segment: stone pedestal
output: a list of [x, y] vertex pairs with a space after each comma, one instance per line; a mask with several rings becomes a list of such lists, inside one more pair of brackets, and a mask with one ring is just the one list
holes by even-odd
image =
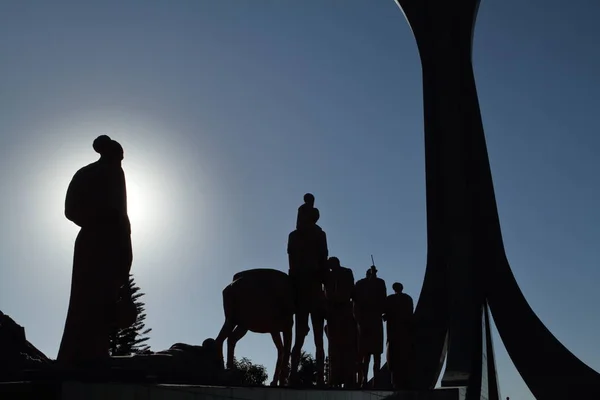
[[16, 382], [0, 384], [0, 398], [4, 399], [27, 400], [77, 400], [81, 399], [92, 400], [108, 399], [115, 400], [232, 400], [372, 400], [465, 400], [465, 389], [459, 388], [448, 388], [431, 390], [394, 392], [388, 391], [330, 390], [299, 390], [280, 388], [256, 387], [258, 388], [179, 385], [132, 384], [110, 383], [87, 383], [79, 382], [47, 383]]

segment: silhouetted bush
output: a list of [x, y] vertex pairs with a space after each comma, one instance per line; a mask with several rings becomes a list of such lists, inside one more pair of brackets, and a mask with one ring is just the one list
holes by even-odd
[[146, 354], [150, 352], [150, 347], [145, 343], [150, 339], [147, 335], [151, 332], [151, 328], [145, 328], [144, 322], [146, 317], [144, 303], [139, 299], [145, 294], [140, 292], [140, 288], [136, 286], [132, 275], [130, 275], [128, 283], [131, 293], [132, 299], [136, 307], [137, 315], [135, 323], [131, 326], [127, 328], [118, 330], [110, 335], [110, 354], [113, 356], [124, 356], [136, 354]]

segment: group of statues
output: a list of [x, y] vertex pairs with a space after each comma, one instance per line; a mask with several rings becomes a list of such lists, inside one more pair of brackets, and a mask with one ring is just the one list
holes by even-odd
[[[376, 266], [371, 266], [365, 278], [355, 282], [352, 271], [341, 266], [338, 257], [329, 257], [326, 234], [317, 223], [320, 216], [313, 194], [306, 194], [298, 212], [296, 228], [288, 237], [289, 273], [271, 269], [254, 269], [235, 274], [232, 283], [223, 290], [225, 322], [217, 338], [204, 340], [203, 346], [192, 346], [210, 360], [214, 354], [223, 360], [222, 349], [225, 339], [228, 347], [227, 366], [233, 367], [235, 344], [249, 331], [271, 334], [278, 351], [278, 357], [272, 385], [296, 384], [298, 380], [298, 370], [302, 348], [311, 322], [316, 350], [317, 384], [324, 384], [324, 333], [328, 337], [329, 363], [329, 385], [336, 387], [367, 386], [370, 357], [374, 357], [373, 374], [378, 375], [383, 349], [383, 320], [387, 321], [387, 359], [394, 387], [409, 387], [413, 352], [413, 303], [411, 297], [402, 292], [402, 284], [393, 284], [394, 294], [387, 296], [385, 282], [377, 276]], [[70, 300], [65, 327], [57, 359], [58, 364], [70, 368], [96, 367], [109, 364], [109, 334], [115, 330], [130, 327], [138, 315], [127, 284], [133, 258], [125, 179], [121, 164], [125, 154], [120, 144], [104, 134], [94, 140], [93, 147], [101, 159], [80, 169], [74, 176], [68, 188], [65, 205], [65, 216], [81, 228], [75, 244]], [[295, 327], [295, 342], [292, 350], [292, 334]]]
[[[377, 268], [373, 265], [367, 270], [366, 277], [355, 282], [352, 270], [341, 266], [338, 257], [329, 257], [326, 234], [317, 223], [320, 217], [319, 210], [314, 207], [314, 196], [306, 193], [303, 204], [299, 207], [296, 228], [288, 237], [289, 274], [268, 268], [243, 271], [234, 275], [233, 280], [223, 291], [225, 322], [216, 340], [221, 348], [226, 338], [228, 350], [227, 367], [233, 368], [235, 345], [247, 332], [270, 333], [279, 354], [271, 385], [298, 385], [298, 368], [303, 345], [309, 331], [309, 318], [311, 323], [316, 351], [317, 385], [323, 385], [325, 380], [324, 361], [324, 334], [328, 339], [329, 373], [328, 386], [351, 388], [367, 386], [370, 360], [373, 355], [373, 378], [379, 373], [384, 345], [383, 321], [387, 321], [387, 359], [393, 386], [397, 388], [410, 388], [410, 375], [414, 357], [413, 322], [413, 302], [410, 296], [404, 293], [401, 283], [393, 283], [394, 293], [387, 297], [385, 281], [377, 277]], [[295, 343], [291, 349], [293, 327], [295, 331]], [[378, 386], [374, 378], [373, 386]]]
[[296, 298], [296, 341], [292, 352], [291, 375], [292, 383], [304, 338], [308, 333], [308, 315], [310, 314], [314, 332], [318, 373], [317, 383], [322, 381], [320, 374], [324, 356], [321, 329], [325, 321], [324, 331], [328, 339], [329, 372], [328, 383], [334, 387], [367, 387], [371, 355], [373, 358], [373, 385], [377, 386], [376, 377], [379, 372], [384, 345], [383, 321], [387, 321], [387, 357], [393, 385], [398, 388], [410, 387], [410, 367], [413, 355], [413, 302], [411, 297], [403, 292], [403, 286], [399, 283], [393, 283], [394, 294], [387, 296], [386, 284], [378, 275], [374, 264], [368, 269], [365, 277], [355, 282], [352, 270], [341, 266], [338, 257], [329, 257], [326, 234], [317, 224], [320, 217], [319, 210], [314, 207], [315, 197], [309, 193], [304, 196], [304, 204], [298, 209], [297, 228], [289, 235], [288, 244], [289, 272]]

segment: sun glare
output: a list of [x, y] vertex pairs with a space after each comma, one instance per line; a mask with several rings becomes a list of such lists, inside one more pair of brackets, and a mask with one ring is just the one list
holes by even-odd
[[[92, 148], [92, 140], [99, 135], [106, 134], [121, 143], [125, 151], [125, 155], [122, 166], [125, 173], [127, 189], [128, 212], [132, 227], [132, 238], [136, 249], [152, 249], [161, 237], [167, 223], [165, 210], [168, 202], [178, 198], [180, 189], [173, 175], [171, 161], [165, 154], [169, 147], [169, 142], [159, 132], [170, 131], [147, 118], [134, 118], [130, 115], [98, 111], [70, 117], [66, 116], [44, 126], [44, 132], [49, 133], [38, 143], [40, 155], [35, 156], [40, 159], [47, 149], [52, 149], [52, 169], [43, 169], [44, 173], [39, 175], [37, 210], [46, 226], [61, 230], [71, 242], [78, 229], [64, 218], [64, 200], [69, 182], [77, 170], [97, 160], [98, 156]], [[170, 217], [174, 217], [172, 209]]]
[[[189, 228], [190, 218], [201, 218], [207, 203], [202, 201], [194, 189], [195, 185], [205, 187], [209, 184], [201, 172], [194, 172], [194, 185], [190, 185], [188, 174], [196, 153], [188, 152], [181, 143], [173, 140], [178, 134], [176, 127], [164, 125], [150, 116], [136, 116], [122, 112], [106, 110], [98, 110], [59, 117], [54, 120], [47, 120], [32, 129], [39, 132], [38, 139], [24, 157], [14, 159], [26, 177], [21, 179], [23, 196], [33, 201], [28, 229], [39, 232], [40, 241], [46, 241], [49, 247], [61, 254], [72, 254], [74, 241], [79, 231], [77, 226], [65, 218], [64, 211], [65, 196], [70, 182], [77, 170], [97, 160], [100, 156], [92, 149], [92, 142], [99, 135], [106, 134], [121, 143], [125, 152], [122, 167], [126, 178], [128, 212], [130, 219], [135, 268], [143, 268], [146, 274], [157, 277], [162, 273], [161, 258], [181, 245], [181, 237], [177, 235]], [[202, 232], [196, 230], [194, 239], [203, 242]], [[193, 213], [187, 208], [193, 204]], [[50, 160], [47, 164], [38, 160]], [[65, 267], [71, 263], [64, 262]]]
[[160, 232], [165, 228], [164, 212], [165, 204], [164, 198], [161, 194], [166, 192], [162, 182], [158, 179], [157, 174], [153, 174], [150, 168], [145, 166], [143, 162], [134, 157], [130, 157], [134, 159], [128, 161], [124, 160], [123, 167], [126, 176], [127, 192], [127, 201], [128, 213], [132, 229], [132, 238], [137, 246], [150, 247], [154, 245], [154, 241], [160, 236]]
[[127, 207], [132, 229], [132, 239], [137, 247], [151, 248], [165, 227], [165, 198], [163, 194], [167, 192], [163, 178], [163, 174], [157, 172], [165, 167], [157, 164], [157, 160], [150, 157], [142, 152], [137, 152], [133, 149], [128, 152], [126, 150], [123, 168], [125, 174], [127, 189]]
[[129, 218], [133, 226], [143, 227], [146, 222], [149, 222], [150, 216], [146, 208], [148, 201], [152, 198], [147, 194], [145, 194], [142, 184], [135, 179], [129, 178], [127, 184], [127, 203]]

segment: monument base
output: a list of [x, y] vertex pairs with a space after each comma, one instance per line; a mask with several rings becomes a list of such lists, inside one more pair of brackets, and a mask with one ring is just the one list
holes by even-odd
[[380, 400], [388, 398], [392, 400], [465, 400], [465, 388], [449, 388], [421, 391], [402, 391], [398, 392], [324, 389], [305, 389], [301, 390], [282, 388], [256, 387], [229, 387], [207, 386], [151, 384], [58, 382], [51, 383], [29, 382], [0, 383], [0, 398], [4, 400], [77, 400], [81, 399], [92, 400], [109, 399], [130, 400], [220, 400], [230, 399], [241, 400], [305, 400], [309, 398], [316, 400]]

